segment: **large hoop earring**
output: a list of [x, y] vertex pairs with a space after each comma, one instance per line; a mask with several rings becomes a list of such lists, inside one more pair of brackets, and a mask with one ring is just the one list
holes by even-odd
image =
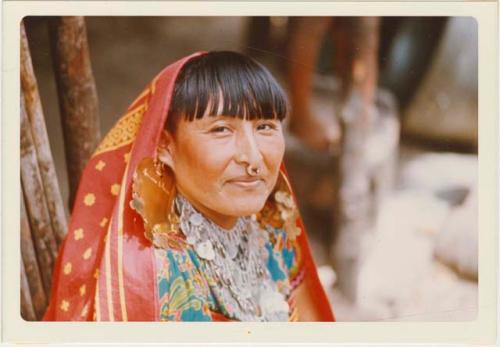
[[183, 240], [180, 236], [179, 229], [180, 221], [175, 208], [175, 199], [176, 195], [175, 182], [175, 178], [171, 169], [157, 158], [144, 158], [139, 163], [133, 177], [133, 186], [132, 199], [129, 205], [142, 217], [144, 224], [144, 235], [156, 248], [173, 248], [178, 249], [182, 247]]
[[288, 237], [291, 241], [295, 241], [302, 231], [302, 229], [297, 224], [297, 220], [299, 217], [299, 211], [294, 198], [290, 183], [284, 172], [280, 170], [280, 175], [278, 179], [279, 183], [274, 193], [274, 197], [280, 217], [283, 222], [283, 228], [287, 231]]
[[294, 199], [290, 184], [284, 172], [280, 170], [278, 179], [271, 195], [262, 210], [258, 213], [257, 217], [262, 227], [264, 228], [270, 225], [275, 228], [283, 228], [287, 232], [288, 240], [295, 241], [302, 231], [302, 230], [297, 224], [297, 220], [299, 217], [299, 211]]

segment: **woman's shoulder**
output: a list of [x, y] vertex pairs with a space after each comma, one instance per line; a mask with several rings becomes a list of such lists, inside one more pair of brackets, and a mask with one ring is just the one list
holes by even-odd
[[268, 201], [264, 207], [257, 216], [261, 229], [267, 233], [268, 240], [267, 245], [270, 257], [268, 261], [268, 266], [273, 276], [282, 277], [285, 271], [289, 281], [296, 279], [302, 273], [302, 253], [298, 239], [299, 235], [304, 231], [297, 224], [298, 211], [290, 195], [280, 191], [274, 193], [274, 201]]

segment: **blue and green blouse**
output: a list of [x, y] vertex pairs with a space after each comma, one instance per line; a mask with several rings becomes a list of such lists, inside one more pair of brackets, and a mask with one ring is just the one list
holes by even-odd
[[[214, 313], [219, 316], [224, 315], [226, 303], [214, 295], [212, 288], [218, 285], [215, 280], [207, 275], [204, 262], [190, 246], [187, 245], [181, 249], [155, 249], [155, 254], [157, 265], [157, 282], [161, 321], [213, 321]], [[289, 320], [295, 320], [296, 314], [292, 296], [290, 294], [299, 282], [291, 279], [298, 277], [298, 256], [295, 242], [287, 239], [287, 233], [282, 229], [267, 226], [262, 232], [267, 232], [269, 237], [264, 246], [268, 254], [266, 265], [272, 279], [275, 283], [279, 292], [288, 300], [290, 307]], [[231, 320], [235, 317], [224, 317]]]

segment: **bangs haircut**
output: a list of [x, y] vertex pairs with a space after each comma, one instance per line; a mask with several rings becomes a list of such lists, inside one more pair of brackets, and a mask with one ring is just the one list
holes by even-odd
[[173, 132], [180, 117], [190, 121], [206, 116], [217, 116], [221, 115], [249, 120], [258, 119], [274, 119], [283, 120], [289, 112], [287, 99], [282, 89], [274, 78], [265, 67], [248, 57], [239, 53], [227, 51], [215, 51], [193, 58], [184, 65], [177, 78], [175, 83], [172, 102], [167, 120], [166, 129]]

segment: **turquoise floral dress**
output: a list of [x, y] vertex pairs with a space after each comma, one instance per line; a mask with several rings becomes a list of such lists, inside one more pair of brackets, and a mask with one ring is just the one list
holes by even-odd
[[[223, 317], [228, 320], [236, 320], [235, 317], [228, 316], [228, 312], [231, 312], [223, 298], [217, 295], [215, 280], [207, 275], [204, 262], [198, 255], [191, 246], [187, 245], [180, 249], [155, 249], [155, 253], [157, 265], [157, 281], [161, 321], [213, 321], [215, 316]], [[290, 308], [289, 313], [289, 320], [297, 320], [297, 314], [293, 298], [292, 291], [300, 282], [301, 275], [298, 266], [298, 256], [295, 242], [288, 239], [287, 234], [283, 229], [273, 227], [268, 225], [261, 231], [267, 234], [266, 241], [263, 246], [267, 252], [266, 266], [271, 278], [278, 290], [288, 302]]]

